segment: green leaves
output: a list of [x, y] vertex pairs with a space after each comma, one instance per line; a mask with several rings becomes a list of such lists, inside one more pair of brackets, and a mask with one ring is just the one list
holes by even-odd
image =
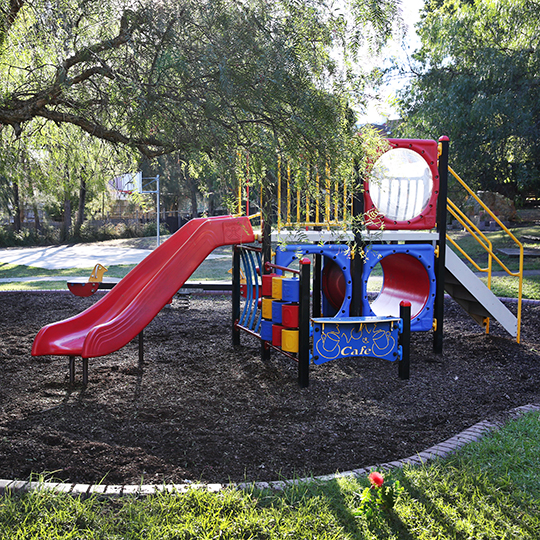
[[[165, 0], [157, 4], [148, 0], [129, 2], [75, 0], [35, 1], [15, 0], [9, 4], [16, 7], [0, 27], [6, 46], [0, 50], [0, 70], [3, 80], [0, 107], [0, 125], [11, 126], [18, 132], [35, 117], [75, 125], [95, 137], [135, 148], [149, 158], [176, 150], [214, 152], [217, 148], [244, 146], [252, 149], [265, 146], [264, 139], [294, 148], [306, 146], [311, 150], [331, 154], [339, 147], [340, 133], [347, 97], [344, 83], [354, 78], [339, 74], [340, 68], [330, 52], [354, 42], [353, 32], [346, 22], [345, 11], [324, 0], [253, 0], [233, 2], [223, 0], [183, 1]], [[369, 26], [370, 33], [385, 38], [393, 18], [395, 4], [392, 0], [351, 1], [356, 18], [354, 31]]]
[[540, 185], [540, 82], [540, 36], [537, 30], [537, 21], [540, 14], [540, 4], [526, 0], [503, 0], [496, 2], [485, 0], [470, 2], [448, 0], [444, 2], [432, 2], [418, 28], [423, 47], [415, 54], [415, 76], [411, 85], [401, 96], [405, 122], [401, 132], [407, 136], [435, 138], [445, 133], [451, 137], [452, 165], [467, 173], [467, 179], [483, 189], [499, 191], [510, 197], [525, 196]]

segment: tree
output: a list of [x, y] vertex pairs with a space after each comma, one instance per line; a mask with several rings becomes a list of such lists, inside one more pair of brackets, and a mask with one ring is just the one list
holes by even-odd
[[24, 209], [29, 206], [34, 210], [34, 219], [38, 219], [37, 202], [41, 202], [63, 220], [62, 236], [65, 240], [71, 234], [72, 218], [76, 209], [75, 235], [78, 235], [85, 218], [86, 203], [104, 191], [107, 180], [129, 169], [133, 159], [129, 152], [93, 137], [68, 124], [59, 126], [35, 119], [30, 127], [16, 141], [6, 133], [0, 133], [0, 204], [12, 216], [15, 230], [19, 231], [24, 220]]
[[450, 135], [452, 152], [451, 160], [477, 188], [498, 191], [509, 197], [524, 196], [537, 191], [540, 186], [540, 56], [538, 22], [540, 15], [540, 3], [536, 0], [476, 0], [472, 1], [438, 0], [427, 3], [418, 31], [423, 45], [414, 55], [415, 66], [412, 83], [401, 96], [404, 122], [400, 128], [402, 134], [415, 137], [432, 137], [444, 134]]
[[0, 127], [10, 126], [18, 136], [33, 118], [42, 118], [61, 124], [72, 124], [95, 137], [133, 147], [149, 158], [178, 150], [184, 153], [199, 151], [210, 153], [236, 145], [254, 148], [269, 142], [290, 147], [303, 146], [332, 154], [332, 148], [339, 148], [339, 134], [347, 99], [331, 82], [344, 83], [329, 52], [340, 42], [359, 44], [362, 37], [384, 38], [389, 32], [396, 8], [395, 0], [353, 0], [354, 36], [342, 13], [324, 0], [183, 0], [138, 0], [119, 2], [108, 0], [0, 0], [0, 69], [3, 81], [0, 97]]
[[179, 213], [181, 203], [186, 200], [190, 200], [190, 217], [197, 217], [199, 213], [198, 204], [198, 196], [207, 194], [213, 202], [214, 191], [218, 189], [219, 179], [217, 164], [205, 154], [201, 152], [194, 152], [188, 155], [176, 152], [164, 155], [150, 161], [146, 159], [141, 166], [143, 177], [153, 177], [159, 174], [161, 183], [161, 195], [162, 207]]
[[128, 170], [133, 162], [133, 157], [123, 149], [89, 135], [68, 124], [59, 126], [41, 122], [41, 129], [29, 141], [33, 153], [40, 157], [38, 161], [40, 172], [37, 187], [57, 204], [63, 219], [62, 240], [66, 240], [72, 234], [72, 217], [76, 216], [73, 234], [78, 237], [85, 218], [86, 203], [104, 191], [108, 180]]

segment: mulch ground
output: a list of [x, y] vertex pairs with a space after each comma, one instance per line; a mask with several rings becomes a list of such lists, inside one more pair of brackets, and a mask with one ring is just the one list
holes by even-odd
[[[97, 301], [99, 294], [86, 300], [66, 293], [14, 293], [0, 295], [0, 479], [27, 479], [34, 473], [50, 472], [56, 478], [71, 482], [123, 484], [199, 481], [224, 482], [250, 480], [270, 480], [343, 471], [408, 457], [452, 436], [480, 420], [496, 418], [516, 406], [540, 402], [540, 305], [524, 305], [521, 343], [517, 344], [494, 323], [488, 336], [452, 301], [446, 301], [444, 354], [437, 356], [432, 353], [432, 332], [413, 334], [411, 348], [411, 379], [404, 382], [397, 377], [397, 365], [382, 360], [351, 358], [312, 367], [309, 389], [297, 387], [297, 365], [275, 352], [269, 362], [261, 362], [258, 341], [243, 334], [241, 348], [231, 346], [230, 296], [191, 296], [189, 308], [179, 298], [163, 309], [145, 331], [145, 362], [139, 366], [137, 339], [110, 356], [90, 360], [89, 387], [69, 386], [66, 357], [31, 357], [32, 340], [43, 325], [72, 316]], [[80, 381], [80, 359], [76, 364]]]

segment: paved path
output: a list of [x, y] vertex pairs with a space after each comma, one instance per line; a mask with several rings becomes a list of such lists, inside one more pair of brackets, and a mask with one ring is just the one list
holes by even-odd
[[96, 244], [77, 244], [75, 245], [65, 245], [30, 248], [12, 248], [0, 250], [0, 262], [5, 263], [51, 269], [82, 268], [92, 268], [99, 262], [105, 266], [127, 264], [125, 265], [138, 264], [153, 250], [145, 249], [136, 249], [127, 247], [111, 246]]
[[[86, 268], [93, 268], [97, 262], [107, 267], [113, 265], [130, 265], [137, 264], [152, 252], [152, 249], [142, 249], [115, 245], [111, 245], [106, 242], [102, 244], [98, 243], [37, 247], [0, 249], [0, 263], [5, 263], [51, 269]], [[231, 254], [227, 253], [212, 253], [206, 259], [231, 258]]]

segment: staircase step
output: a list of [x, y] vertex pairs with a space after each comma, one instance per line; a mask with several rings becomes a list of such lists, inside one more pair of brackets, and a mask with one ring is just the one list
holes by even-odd
[[473, 302], [458, 298], [453, 297], [456, 302], [471, 316], [475, 315], [483, 319], [487, 317], [491, 317], [491, 315], [481, 304], [477, 302]]

